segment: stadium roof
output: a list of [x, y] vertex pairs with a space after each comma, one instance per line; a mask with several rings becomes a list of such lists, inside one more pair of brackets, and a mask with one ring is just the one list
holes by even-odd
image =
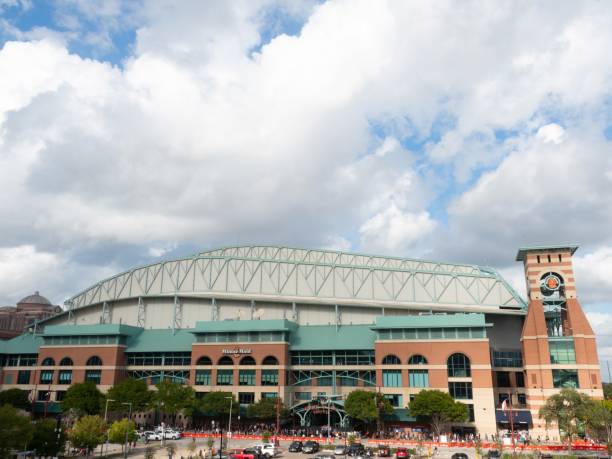
[[495, 269], [472, 265], [349, 253], [329, 250], [316, 250], [271, 246], [237, 246], [202, 252], [190, 257], [165, 261], [132, 269], [96, 283], [67, 301], [68, 309], [76, 309], [112, 301], [150, 297], [189, 297], [308, 303], [319, 304], [408, 308], [426, 310], [461, 310], [477, 312], [521, 311], [526, 308], [525, 302], [500, 275]]

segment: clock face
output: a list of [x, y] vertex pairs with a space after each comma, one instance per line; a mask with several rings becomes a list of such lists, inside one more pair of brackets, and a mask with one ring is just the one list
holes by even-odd
[[561, 277], [557, 274], [552, 272], [543, 275], [540, 282], [541, 286], [541, 290], [544, 295], [550, 295], [554, 293], [559, 291], [562, 285]]

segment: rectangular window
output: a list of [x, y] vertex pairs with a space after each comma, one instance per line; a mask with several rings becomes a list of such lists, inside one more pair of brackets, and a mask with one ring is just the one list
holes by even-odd
[[233, 370], [217, 370], [217, 385], [233, 385]]
[[50, 396], [50, 392], [48, 391], [38, 391], [37, 398], [38, 401], [49, 401]]
[[402, 387], [402, 379], [401, 370], [383, 370], [382, 374], [383, 378], [383, 387]]
[[468, 422], [475, 422], [474, 407], [474, 405], [472, 404], [467, 404], [468, 410]]
[[449, 382], [449, 392], [452, 397], [456, 399], [472, 399], [472, 382]]
[[400, 394], [384, 394], [384, 398], [389, 401], [391, 405], [395, 408], [403, 408], [403, 396]]
[[409, 387], [415, 387], [424, 388], [429, 386], [428, 370], [409, 370]]
[[261, 393], [261, 398], [264, 399], [274, 399], [278, 397], [278, 394], [275, 392], [265, 392]]
[[498, 371], [496, 373], [497, 387], [506, 388], [511, 387], [510, 378], [510, 373], [505, 371]]
[[551, 364], [572, 364], [576, 363], [576, 360], [573, 340], [549, 340], [549, 344], [550, 360]]
[[363, 372], [362, 377], [364, 380], [364, 386], [369, 387], [377, 386], [376, 385], [376, 372], [374, 371], [367, 371]]
[[4, 380], [4, 384], [13, 384], [13, 375], [11, 374], [7, 374], [9, 375], [5, 375]]
[[579, 388], [577, 370], [552, 370], [553, 384], [555, 388]]
[[51, 384], [53, 380], [53, 370], [44, 370], [40, 372], [40, 384]]
[[256, 374], [255, 370], [239, 370], [239, 385], [246, 386], [254, 386], [256, 383]]
[[525, 387], [525, 376], [523, 372], [515, 372], [515, 377], [516, 387], [522, 388]]
[[308, 401], [312, 399], [312, 393], [310, 392], [296, 392], [294, 395], [296, 400], [303, 401]]
[[498, 367], [522, 367], [522, 354], [520, 350], [510, 350], [508, 351], [493, 351], [493, 366]]
[[57, 391], [56, 394], [55, 400], [58, 401], [62, 401], [64, 399], [66, 391]]
[[253, 392], [239, 392], [238, 397], [239, 404], [250, 404], [254, 403], [255, 395]]
[[70, 370], [60, 370], [59, 373], [59, 377], [58, 384], [63, 385], [70, 385], [72, 381], [72, 371]]
[[522, 393], [518, 393], [517, 396], [518, 405], [519, 405], [523, 406], [527, 404], [527, 399], [526, 394]]
[[509, 400], [509, 394], [505, 393], [499, 393], [498, 396], [498, 406], [501, 406], [505, 400]]
[[209, 370], [196, 370], [195, 379], [195, 384], [198, 385], [211, 385], [211, 371]]
[[261, 373], [261, 385], [266, 386], [277, 386], [279, 377], [278, 376], [278, 370], [262, 370]]
[[86, 382], [90, 381], [96, 384], [100, 384], [101, 380], [101, 370], [86, 370], [85, 376], [85, 380]]
[[333, 378], [330, 376], [322, 376], [317, 379], [317, 386], [332, 386], [333, 384]]
[[19, 370], [18, 375], [17, 384], [30, 384], [30, 376], [31, 372], [28, 370]]

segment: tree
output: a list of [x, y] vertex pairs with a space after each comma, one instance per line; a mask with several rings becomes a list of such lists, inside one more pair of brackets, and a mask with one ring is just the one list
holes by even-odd
[[604, 398], [607, 400], [612, 400], [612, 383], [603, 383]]
[[370, 423], [375, 420], [379, 419], [382, 414], [391, 414], [393, 410], [389, 402], [381, 394], [370, 391], [360, 390], [353, 390], [347, 397], [344, 404], [344, 408], [346, 412], [351, 418], [359, 420], [366, 423]]
[[2, 459], [11, 457], [11, 450], [25, 450], [32, 438], [34, 429], [30, 420], [28, 417], [18, 414], [16, 408], [10, 405], [5, 405], [0, 408], [0, 457]]
[[125, 418], [120, 420], [113, 422], [109, 429], [108, 434], [109, 442], [117, 444], [124, 444], [126, 439], [126, 432], [128, 442], [132, 442], [136, 441], [137, 437], [135, 427], [135, 423]]
[[608, 445], [609, 452], [612, 452], [612, 400], [605, 400], [597, 401], [593, 400], [592, 405], [588, 410], [589, 414], [586, 418], [587, 425], [597, 436], [605, 438]]
[[101, 411], [105, 401], [105, 396], [101, 393], [93, 382], [76, 383], [69, 387], [61, 403], [61, 407], [63, 411], [73, 409], [86, 414], [91, 415], [99, 414]]
[[63, 428], [60, 432], [59, 440], [56, 429], [57, 425], [55, 420], [49, 419], [39, 419], [34, 425], [34, 432], [32, 440], [29, 446], [30, 450], [35, 450], [38, 456], [43, 456], [56, 457], [63, 451], [66, 440], [66, 436]]
[[565, 388], [558, 393], [549, 397], [539, 411], [539, 416], [544, 419], [549, 426], [551, 422], [556, 422], [560, 430], [565, 433], [568, 444], [568, 449], [571, 450], [571, 444], [581, 425], [587, 421], [589, 415], [589, 411], [593, 406], [592, 400], [588, 395], [580, 393], [573, 389]]
[[122, 407], [121, 403], [132, 403], [132, 408], [133, 412], [143, 411], [147, 409], [151, 402], [152, 393], [149, 389], [145, 380], [138, 380], [131, 378], [129, 378], [122, 381], [118, 384], [110, 388], [107, 395], [108, 399], [115, 401], [109, 404], [115, 409]]
[[281, 401], [275, 397], [273, 398], [262, 398], [257, 402], [249, 405], [247, 409], [247, 417], [263, 420], [275, 419], [277, 415], [277, 410], [279, 410], [281, 418], [287, 417], [288, 411]]
[[411, 416], [425, 418], [430, 424], [435, 434], [439, 435], [443, 428], [450, 422], [461, 422], [467, 420], [468, 416], [468, 409], [465, 404], [455, 401], [448, 393], [437, 390], [422, 390], [415, 396], [414, 400], [410, 401], [408, 408]]
[[69, 441], [77, 448], [84, 448], [88, 456], [95, 448], [105, 440], [106, 436], [107, 425], [101, 417], [97, 415], [86, 415], [77, 420], [69, 434]]
[[237, 404], [231, 392], [213, 391], [205, 394], [201, 401], [199, 406], [201, 411], [205, 414], [210, 416], [217, 417], [223, 415], [228, 415], [230, 411], [230, 404]]
[[8, 404], [18, 409], [22, 409], [28, 411], [31, 409], [31, 404], [29, 400], [29, 391], [14, 388], [3, 391], [0, 391], [0, 406]]
[[188, 415], [191, 414], [196, 403], [195, 394], [194, 390], [190, 387], [175, 383], [168, 380], [163, 380], [156, 385], [157, 390], [152, 396], [152, 406], [163, 413], [172, 415], [173, 423], [175, 423], [177, 414], [181, 411]]

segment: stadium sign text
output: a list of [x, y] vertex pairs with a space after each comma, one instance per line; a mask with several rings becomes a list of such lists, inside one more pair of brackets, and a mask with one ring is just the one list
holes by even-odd
[[222, 354], [229, 355], [234, 355], [251, 354], [251, 352], [252, 352], [250, 348], [239, 348], [235, 349], [224, 349], [222, 350]]

